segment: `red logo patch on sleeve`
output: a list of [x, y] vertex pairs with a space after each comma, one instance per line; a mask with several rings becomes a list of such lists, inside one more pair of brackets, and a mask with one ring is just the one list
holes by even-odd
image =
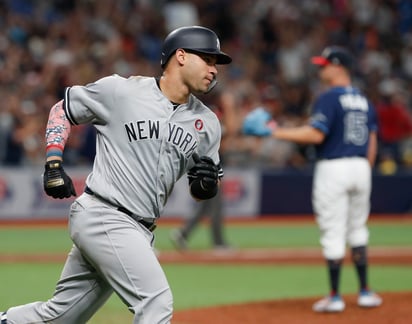
[[203, 129], [203, 121], [201, 119], [197, 119], [195, 122], [195, 126], [196, 130], [200, 131], [201, 130]]

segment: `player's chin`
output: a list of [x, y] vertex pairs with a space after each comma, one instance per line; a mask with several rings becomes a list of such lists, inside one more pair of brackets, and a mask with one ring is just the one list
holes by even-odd
[[209, 88], [210, 81], [209, 84], [203, 84], [199, 86], [194, 89], [192, 89], [192, 92], [196, 94], [204, 94], [208, 92]]
[[210, 79], [205, 79], [203, 83], [202, 84], [202, 89], [203, 91], [207, 91], [211, 85], [212, 81], [208, 80]]

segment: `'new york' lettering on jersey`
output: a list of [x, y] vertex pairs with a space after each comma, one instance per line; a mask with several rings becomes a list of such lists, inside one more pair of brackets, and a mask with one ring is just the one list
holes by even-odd
[[[131, 122], [124, 125], [127, 136], [129, 142], [148, 139], [159, 139], [160, 131], [159, 133], [160, 122], [159, 120], [155, 121], [151, 120], [146, 121], [144, 120], [139, 120], [141, 121]], [[167, 136], [167, 141], [172, 144], [179, 148], [185, 155], [187, 157], [191, 156], [196, 149], [198, 145], [195, 137], [189, 132], [188, 132], [182, 127], [178, 125], [169, 123], [168, 128], [169, 132]]]
[[147, 120], [149, 121], [143, 120], [139, 120], [141, 121], [131, 122], [127, 123], [124, 125], [129, 142], [140, 140], [149, 139], [147, 138], [154, 139], [152, 138], [159, 139], [159, 127], [160, 123], [157, 119], [157, 121]]
[[72, 124], [92, 123], [97, 130], [96, 149], [99, 153], [94, 161], [93, 172], [88, 176], [86, 183], [95, 193], [117, 205], [123, 206], [137, 215], [144, 217], [151, 215], [159, 217], [176, 181], [186, 173], [194, 164], [191, 154], [195, 151], [200, 155], [206, 155], [212, 158], [217, 165], [220, 161], [218, 152], [221, 136], [221, 128], [217, 116], [192, 94], [187, 102], [174, 109], [172, 103], [162, 94], [153, 77], [135, 77], [125, 78], [114, 75], [100, 79], [94, 83], [84, 86], [74, 86], [66, 89], [64, 106], [66, 113]]
[[366, 157], [368, 145], [368, 134], [372, 131], [377, 131], [377, 126], [376, 113], [374, 107], [358, 89], [350, 87], [335, 87], [330, 89], [319, 97], [314, 104], [310, 124], [327, 135], [325, 141], [321, 144], [316, 146], [316, 151], [318, 159], [332, 159], [344, 157], [356, 157], [354, 156]]

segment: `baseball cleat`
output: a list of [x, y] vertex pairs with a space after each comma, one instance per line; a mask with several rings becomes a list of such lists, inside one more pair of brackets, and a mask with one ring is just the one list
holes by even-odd
[[7, 316], [6, 312], [0, 312], [0, 324], [7, 324]]
[[185, 238], [180, 230], [176, 230], [172, 232], [171, 231], [170, 237], [171, 241], [176, 249], [182, 251], [182, 250], [186, 250], [188, 249], [187, 242], [186, 238]]
[[342, 312], [345, 308], [345, 304], [341, 297], [339, 295], [335, 295], [333, 296], [328, 296], [316, 302], [312, 307], [313, 311], [318, 312]]
[[214, 250], [217, 251], [233, 251], [234, 249], [233, 247], [227, 244], [215, 244], [213, 247]]
[[219, 256], [223, 256], [228, 255], [226, 256], [233, 255], [235, 252], [236, 254], [236, 249], [235, 249], [229, 245], [223, 244], [219, 244], [221, 245], [214, 245], [212, 252], [214, 255]]
[[375, 293], [371, 291], [367, 290], [364, 290], [359, 293], [358, 300], [357, 299], [358, 306], [367, 308], [380, 306], [382, 303], [382, 298]]

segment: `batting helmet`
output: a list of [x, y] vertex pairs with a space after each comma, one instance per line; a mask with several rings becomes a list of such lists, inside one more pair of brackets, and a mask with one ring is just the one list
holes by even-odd
[[171, 32], [165, 39], [163, 44], [160, 64], [163, 69], [169, 59], [175, 52], [179, 48], [201, 53], [211, 54], [216, 55], [217, 59], [216, 64], [229, 64], [232, 60], [230, 56], [220, 50], [220, 42], [216, 34], [211, 30], [207, 28], [199, 26], [191, 26], [187, 27], [181, 27]]

